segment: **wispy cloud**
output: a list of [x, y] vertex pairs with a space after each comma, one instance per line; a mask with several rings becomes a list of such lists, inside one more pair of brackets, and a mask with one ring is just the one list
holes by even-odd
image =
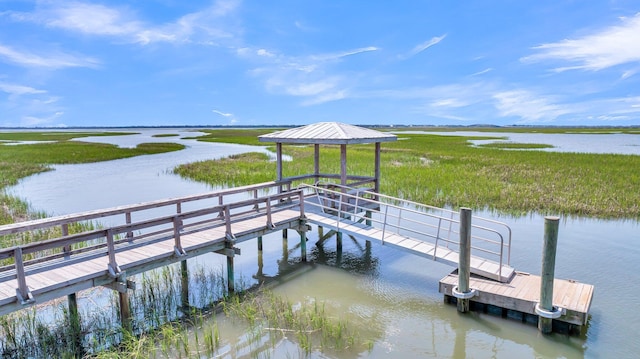
[[479, 76], [490, 72], [493, 71], [493, 68], [488, 68], [481, 71], [474, 73], [468, 76], [472, 77], [475, 76]]
[[255, 50], [248, 48], [242, 48], [237, 50], [238, 55], [247, 59], [261, 62], [263, 65], [248, 72], [253, 76], [263, 79], [267, 91], [276, 94], [282, 94], [302, 98], [301, 105], [305, 106], [316, 105], [328, 102], [340, 100], [348, 97], [350, 93], [349, 88], [354, 86], [357, 78], [353, 77], [347, 78], [344, 74], [333, 71], [335, 64], [348, 61], [349, 57], [379, 50], [379, 47], [369, 46], [336, 52], [316, 54], [305, 56], [288, 56], [264, 49]]
[[576, 64], [571, 66], [556, 67], [555, 71], [577, 70], [575, 69], [596, 71], [622, 64], [640, 62], [640, 12], [633, 17], [621, 19], [621, 24], [609, 27], [585, 36], [574, 39], [566, 39], [558, 42], [543, 44], [534, 48], [538, 53], [522, 58], [522, 62], [538, 62], [548, 60], [558, 60]]
[[38, 94], [46, 93], [46, 91], [33, 88], [33, 87], [8, 83], [0, 82], [0, 91], [8, 93], [12, 95]]
[[[55, 122], [57, 120], [64, 115], [64, 112], [60, 111], [47, 116], [24, 116], [21, 121], [21, 126], [28, 127], [41, 127], [53, 125]], [[60, 127], [62, 125], [57, 124], [56, 127]]]
[[172, 22], [161, 24], [150, 24], [138, 18], [136, 14], [125, 7], [110, 7], [105, 5], [74, 1], [70, 2], [47, 2], [39, 3], [35, 11], [31, 13], [15, 12], [6, 12], [14, 21], [25, 21], [37, 23], [49, 27], [92, 36], [102, 36], [115, 38], [121, 41], [144, 44], [155, 42], [182, 42], [211, 44], [211, 40], [233, 37], [233, 34], [223, 29], [220, 20], [235, 10], [240, 2], [235, 0], [219, 0], [204, 10], [184, 15]]
[[525, 90], [512, 90], [500, 92], [493, 94], [496, 103], [495, 105], [501, 116], [508, 117], [512, 116], [521, 118], [523, 123], [529, 123], [550, 122], [563, 115], [569, 114], [575, 111], [568, 106], [560, 103], [551, 96], [545, 96]]
[[88, 57], [83, 57], [57, 51], [51, 51], [45, 54], [35, 54], [30, 52], [17, 50], [0, 44], [0, 58], [3, 58], [9, 62], [26, 67], [39, 67], [56, 69], [70, 67], [80, 67], [97, 68], [100, 63], [98, 60]]
[[380, 50], [378, 47], [370, 46], [366, 47], [354, 49], [336, 53], [323, 54], [319, 55], [315, 55], [310, 57], [311, 60], [324, 61], [328, 61], [340, 59], [349, 56], [351, 56], [367, 52], [377, 51]]
[[417, 45], [410, 51], [406, 54], [401, 55], [397, 56], [401, 59], [407, 59], [416, 55], [437, 44], [441, 42], [446, 36], [446, 34], [444, 34], [444, 35], [436, 37], [432, 37], [432, 38], [422, 43]]
[[238, 123], [239, 121], [237, 117], [232, 113], [229, 113], [225, 112], [215, 109], [213, 109], [212, 112], [229, 120], [228, 125], [232, 125]]
[[212, 110], [212, 112], [224, 117], [231, 117], [234, 115], [231, 113], [225, 113], [218, 110], [214, 110], [216, 109]]

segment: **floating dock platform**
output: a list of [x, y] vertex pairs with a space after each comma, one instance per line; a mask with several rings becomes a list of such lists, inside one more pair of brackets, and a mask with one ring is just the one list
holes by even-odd
[[[500, 315], [506, 317], [536, 324], [539, 316], [536, 307], [540, 300], [541, 277], [527, 273], [516, 272], [509, 282], [502, 283], [471, 274], [468, 286], [476, 291], [475, 295], [470, 299], [471, 309]], [[586, 325], [594, 291], [594, 285], [580, 283], [572, 280], [554, 279], [553, 304], [561, 313], [559, 317], [553, 319], [554, 331], [573, 333], [581, 331], [582, 327]], [[456, 270], [439, 281], [439, 292], [444, 294], [446, 303], [456, 303], [457, 299], [452, 292], [458, 285], [458, 275]]]

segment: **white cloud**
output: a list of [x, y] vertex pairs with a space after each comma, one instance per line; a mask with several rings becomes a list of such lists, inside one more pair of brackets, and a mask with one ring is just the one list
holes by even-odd
[[37, 94], [47, 93], [45, 90], [39, 90], [32, 87], [20, 85], [5, 83], [0, 81], [0, 91], [2, 91], [14, 95]]
[[468, 76], [470, 76], [470, 77], [482, 75], [490, 72], [493, 71], [493, 68], [488, 68], [481, 71], [474, 73]]
[[379, 48], [372, 46], [367, 47], [359, 48], [336, 53], [323, 54], [311, 56], [310, 59], [313, 61], [328, 61], [340, 59], [345, 57], [359, 54], [369, 52], [381, 50]]
[[224, 117], [231, 117], [234, 115], [231, 113], [225, 113], [218, 110], [214, 110], [216, 109], [212, 110], [212, 112]]
[[446, 34], [444, 34], [444, 35], [436, 37], [432, 37], [432, 38], [422, 43], [417, 45], [410, 51], [406, 54], [402, 55], [399, 56], [400, 59], [406, 59], [416, 55], [437, 44], [441, 42], [446, 36]]
[[51, 125], [65, 113], [60, 111], [46, 117], [28, 116], [24, 116], [21, 121], [21, 126], [28, 127], [42, 127], [46, 126]]
[[518, 117], [522, 119], [524, 123], [539, 122], [550, 122], [556, 119], [560, 116], [575, 112], [569, 106], [558, 103], [554, 98], [537, 94], [526, 90], [513, 90], [494, 93], [492, 97], [496, 100], [495, 106], [501, 116], [507, 117], [512, 116]]
[[98, 67], [99, 61], [95, 59], [87, 57], [82, 57], [56, 51], [52, 51], [45, 54], [39, 55], [28, 52], [19, 51], [7, 46], [0, 45], [0, 58], [4, 58], [10, 62], [26, 67], [39, 67], [57, 69], [57, 68], [76, 67], [83, 67], [94, 68]]
[[104, 5], [74, 1], [70, 2], [41, 2], [33, 13], [10, 12], [8, 16], [17, 21], [27, 21], [42, 24], [51, 28], [56, 28], [87, 35], [112, 37], [127, 42], [146, 44], [154, 42], [184, 42], [206, 44], [215, 44], [214, 40], [224, 38], [232, 38], [234, 34], [224, 29], [223, 18], [231, 13], [237, 8], [239, 1], [233, 0], [219, 0], [204, 10], [184, 15], [174, 21], [163, 24], [150, 24], [138, 18], [136, 14], [125, 7], [111, 7]]
[[525, 62], [537, 62], [547, 60], [559, 60], [571, 63], [575, 65], [559, 67], [554, 70], [561, 71], [578, 69], [596, 71], [623, 64], [640, 62], [640, 12], [633, 17], [621, 19], [621, 24], [606, 28], [589, 35], [574, 39], [566, 39], [558, 42], [543, 44], [534, 48], [538, 53], [520, 59]]
[[263, 80], [267, 91], [276, 94], [283, 94], [302, 98], [301, 105], [306, 106], [319, 104], [346, 98], [350, 95], [349, 87], [353, 87], [357, 77], [347, 77], [341, 74], [332, 74], [332, 67], [335, 63], [344, 61], [351, 56], [380, 50], [373, 46], [369, 46], [337, 52], [317, 54], [306, 56], [288, 56], [264, 49], [254, 50], [243, 48], [236, 50], [239, 55], [248, 59], [261, 62], [262, 66], [248, 71], [252, 76], [259, 77]]

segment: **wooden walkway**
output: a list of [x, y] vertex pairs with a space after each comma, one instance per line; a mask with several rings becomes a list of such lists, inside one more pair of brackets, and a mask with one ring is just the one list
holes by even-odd
[[[14, 263], [0, 268], [0, 316], [4, 314], [97, 286], [106, 286], [122, 292], [132, 287], [133, 283], [126, 281], [126, 277], [194, 257], [209, 252], [215, 252], [230, 257], [240, 253], [234, 244], [284, 229], [307, 230], [303, 223], [304, 209], [301, 191], [295, 191], [272, 196], [262, 197], [186, 212], [73, 235], [64, 235], [58, 238], [0, 250], [0, 259], [8, 260], [15, 259]], [[37, 229], [63, 223], [67, 225], [91, 217], [99, 217], [115, 213], [130, 213], [126, 217], [130, 220], [132, 212], [148, 209], [149, 203], [87, 214], [50, 218], [37, 221], [30, 226]], [[18, 231], [18, 224], [0, 227], [0, 235]], [[176, 204], [172, 200], [153, 203], [152, 208]], [[197, 200], [209, 200], [208, 195], [201, 198], [183, 198], [177, 204]], [[82, 244], [75, 249], [69, 248], [78, 244]], [[223, 199], [224, 194], [213, 197]], [[226, 195], [237, 194], [231, 190]]]

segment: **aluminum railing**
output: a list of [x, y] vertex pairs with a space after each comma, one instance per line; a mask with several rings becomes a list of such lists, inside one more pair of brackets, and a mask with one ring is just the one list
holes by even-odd
[[[458, 212], [389, 196], [363, 189], [347, 187], [336, 184], [319, 182], [314, 185], [301, 185], [297, 187], [304, 190], [308, 198], [314, 198], [314, 201], [306, 201], [306, 205], [317, 210], [335, 215], [337, 229], [344, 223], [365, 222], [382, 230], [382, 242], [387, 235], [392, 233], [431, 243], [435, 247], [434, 258], [437, 254], [437, 250], [444, 247], [457, 252], [459, 245], [459, 228], [460, 224]], [[510, 265], [511, 245], [511, 229], [507, 224], [483, 217], [473, 216], [471, 233], [472, 255], [500, 263], [500, 269], [504, 265]], [[498, 275], [502, 276], [502, 270]]]

